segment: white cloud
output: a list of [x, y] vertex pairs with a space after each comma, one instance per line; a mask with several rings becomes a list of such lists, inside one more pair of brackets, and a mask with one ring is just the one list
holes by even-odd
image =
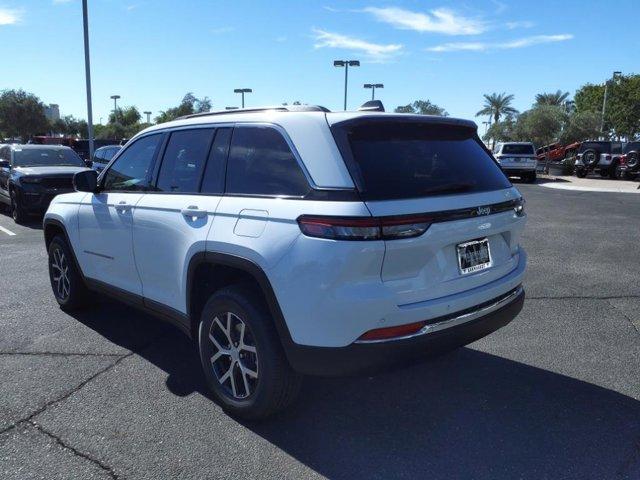
[[531, 28], [535, 26], [535, 23], [530, 21], [513, 21], [511, 22], [506, 22], [505, 26], [506, 24], [507, 29], [511, 30], [516, 29], [521, 29], [519, 28], [526, 29]]
[[559, 34], [557, 35], [540, 35], [523, 38], [505, 42], [494, 43], [482, 42], [461, 42], [447, 43], [425, 49], [428, 51], [435, 52], [468, 51], [478, 51], [501, 50], [522, 48], [540, 44], [560, 42], [569, 40], [573, 38], [573, 34]]
[[23, 14], [22, 10], [11, 9], [5, 8], [0, 8], [0, 25], [11, 25], [16, 24], [21, 22]]
[[287, 37], [285, 36], [279, 36], [275, 38], [275, 41], [279, 43], [282, 43], [287, 41]]
[[488, 25], [480, 19], [465, 17], [445, 8], [440, 8], [432, 10], [428, 13], [415, 12], [396, 7], [388, 7], [384, 8], [372, 7], [368, 7], [363, 10], [373, 15], [377, 20], [391, 25], [399, 29], [450, 35], [473, 35], [483, 33], [488, 29]]
[[378, 44], [341, 34], [329, 32], [318, 29], [313, 29], [315, 36], [316, 43], [314, 45], [315, 48], [339, 48], [361, 53], [367, 56], [369, 60], [377, 62], [382, 62], [391, 58], [392, 56], [400, 53], [403, 47], [401, 44]]

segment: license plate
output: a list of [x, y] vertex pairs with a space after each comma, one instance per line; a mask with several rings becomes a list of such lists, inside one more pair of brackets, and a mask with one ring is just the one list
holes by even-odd
[[461, 275], [464, 275], [480, 271], [491, 267], [492, 263], [488, 238], [476, 240], [459, 244], [457, 246], [458, 263]]

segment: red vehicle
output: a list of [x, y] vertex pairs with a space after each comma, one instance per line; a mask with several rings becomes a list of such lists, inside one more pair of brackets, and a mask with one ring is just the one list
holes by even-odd
[[574, 156], [580, 146], [580, 142], [575, 142], [565, 146], [558, 142], [557, 142], [541, 147], [536, 150], [536, 156], [539, 162], [543, 162], [547, 161], [554, 162], [562, 161], [567, 157]]

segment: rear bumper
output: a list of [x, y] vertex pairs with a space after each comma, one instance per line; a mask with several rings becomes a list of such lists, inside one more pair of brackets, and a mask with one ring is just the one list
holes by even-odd
[[368, 343], [354, 343], [345, 347], [315, 347], [292, 344], [287, 347], [287, 356], [294, 370], [307, 375], [339, 376], [370, 373], [413, 362], [449, 351], [477, 340], [495, 331], [511, 322], [521, 310], [524, 302], [525, 294], [521, 285], [505, 295], [472, 309], [446, 316], [430, 320], [429, 325], [441, 325], [441, 329], [428, 329], [408, 338]]

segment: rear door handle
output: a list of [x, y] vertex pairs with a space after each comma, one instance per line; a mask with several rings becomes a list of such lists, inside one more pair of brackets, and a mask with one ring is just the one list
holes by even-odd
[[192, 218], [196, 217], [197, 218], [201, 218], [207, 215], [207, 211], [199, 209], [197, 206], [192, 205], [182, 209], [181, 212], [183, 216]]

